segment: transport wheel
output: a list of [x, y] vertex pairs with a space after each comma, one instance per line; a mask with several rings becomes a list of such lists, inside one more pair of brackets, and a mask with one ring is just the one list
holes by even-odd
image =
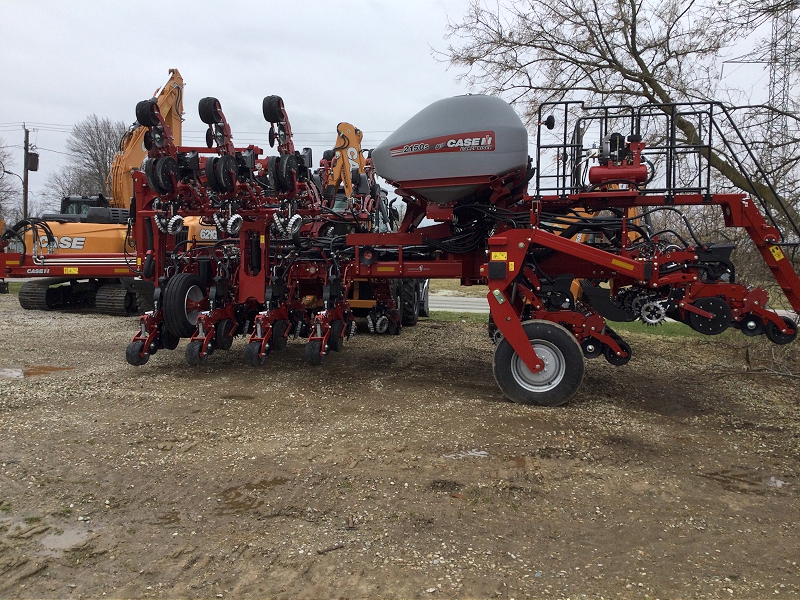
[[628, 356], [619, 356], [608, 346], [604, 346], [602, 350], [604, 356], [609, 363], [615, 366], [622, 366], [628, 363], [632, 356], [632, 351], [629, 345], [623, 340], [621, 338], [615, 337], [615, 339], [622, 350], [626, 352]]
[[263, 366], [269, 353], [269, 348], [266, 349], [262, 357], [259, 357], [260, 347], [261, 349], [261, 342], [255, 341], [247, 344], [245, 348], [244, 357], [246, 364], [252, 367], [256, 367]]
[[284, 320], [277, 320], [272, 325], [272, 337], [270, 345], [274, 350], [283, 350], [287, 347], [288, 339], [285, 335], [285, 333], [289, 325], [288, 321]]
[[221, 122], [222, 120], [219, 110], [219, 102], [217, 98], [211, 97], [204, 97], [199, 102], [198, 110], [201, 121], [209, 125]]
[[162, 305], [166, 327], [173, 334], [181, 338], [187, 338], [192, 336], [196, 328], [196, 323], [199, 312], [198, 304], [205, 299], [205, 294], [201, 286], [201, 280], [197, 275], [189, 273], [179, 273], [170, 279], [164, 290]]
[[168, 350], [172, 350], [176, 349], [180, 341], [180, 337], [176, 336], [165, 328], [161, 331], [160, 339], [161, 347]]
[[153, 106], [157, 106], [157, 100], [154, 98], [138, 102], [136, 108], [136, 120], [143, 126], [150, 127], [159, 125], [159, 121], [153, 110]]
[[731, 325], [732, 313], [731, 309], [727, 303], [719, 298], [711, 297], [697, 299], [693, 304], [696, 308], [706, 311], [714, 315], [710, 320], [694, 313], [689, 313], [689, 324], [691, 328], [705, 335], [716, 335], [722, 333]]
[[416, 326], [420, 315], [420, 298], [418, 285], [416, 280], [410, 279], [405, 279], [401, 281], [402, 321], [402, 326]]
[[271, 123], [283, 122], [283, 102], [280, 96], [274, 95], [264, 97], [262, 104], [262, 109], [265, 120]]
[[342, 350], [343, 344], [343, 340], [342, 333], [344, 325], [343, 320], [336, 320], [330, 323], [329, 348], [334, 351], [339, 352]]
[[782, 345], [792, 342], [797, 336], [797, 325], [793, 320], [787, 317], [782, 317], [785, 324], [790, 328], [794, 329], [794, 333], [789, 334], [781, 332], [779, 328], [773, 323], [771, 321], [767, 324], [765, 333], [768, 339], [774, 343]]
[[130, 343], [126, 349], [126, 361], [133, 366], [141, 366], [147, 363], [149, 359], [149, 354], [140, 355], [144, 347], [144, 341], [138, 340]]
[[191, 366], [199, 366], [205, 364], [208, 357], [208, 353], [204, 356], [199, 356], [202, 349], [203, 342], [199, 340], [195, 340], [188, 344], [185, 351], [185, 358], [187, 363]]
[[557, 406], [566, 403], [574, 394], [581, 384], [585, 370], [583, 354], [580, 346], [574, 336], [562, 326], [542, 320], [525, 321], [522, 326], [536, 353], [545, 364], [544, 371], [535, 373], [530, 370], [516, 352], [506, 338], [500, 340], [495, 351], [493, 362], [493, 370], [495, 378], [503, 393], [516, 403], [546, 406]]
[[216, 348], [223, 350], [229, 350], [231, 347], [233, 342], [233, 338], [230, 334], [233, 327], [233, 322], [229, 319], [223, 319], [217, 323], [215, 327], [216, 333]]
[[324, 358], [321, 354], [321, 340], [315, 340], [307, 342], [305, 349], [305, 357], [308, 364], [312, 366], [318, 366], [322, 364]]

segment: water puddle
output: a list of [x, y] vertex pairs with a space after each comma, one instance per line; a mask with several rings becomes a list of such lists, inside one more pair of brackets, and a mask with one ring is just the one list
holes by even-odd
[[225, 490], [221, 493], [222, 506], [220, 506], [219, 511], [224, 514], [232, 514], [254, 509], [263, 505], [265, 501], [261, 494], [269, 489], [286, 484], [289, 480], [283, 477], [274, 477], [276, 478], [263, 480], [253, 483], [248, 483], [241, 486], [232, 487]]
[[74, 370], [74, 367], [61, 367], [41, 365], [39, 366], [33, 366], [22, 369], [18, 368], [0, 368], [0, 378], [9, 379], [19, 379], [43, 375], [47, 375], [55, 372], [69, 370]]
[[777, 489], [781, 489], [791, 484], [775, 476], [764, 476], [760, 474], [752, 472], [745, 472], [729, 470], [722, 470], [722, 471], [700, 474], [701, 476], [716, 482], [724, 489], [731, 492], [760, 495], [766, 494], [768, 490], [765, 488]]
[[52, 533], [40, 539], [40, 542], [45, 549], [38, 554], [45, 556], [53, 556], [58, 557], [65, 551], [84, 543], [89, 536], [87, 529], [68, 527], [61, 533]]

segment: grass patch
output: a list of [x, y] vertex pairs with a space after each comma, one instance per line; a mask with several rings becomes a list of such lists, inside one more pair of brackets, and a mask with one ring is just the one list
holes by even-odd
[[429, 279], [429, 289], [431, 293], [442, 293], [453, 296], [472, 297], [477, 297], [486, 298], [488, 291], [488, 285], [461, 286], [460, 279]]
[[614, 322], [608, 321], [608, 326], [618, 333], [631, 333], [649, 335], [655, 335], [663, 337], [672, 338], [680, 337], [685, 338], [705, 338], [709, 337], [692, 330], [688, 325], [678, 322], [665, 322], [659, 325], [653, 326], [646, 325], [640, 321], [626, 322]]
[[2, 512], [6, 513], [11, 511], [11, 505], [10, 503], [0, 502], [0, 512]]
[[19, 291], [23, 284], [23, 282], [15, 281], [9, 281], [7, 280], [9, 287], [9, 293], [12, 294], [18, 295]]
[[42, 518], [35, 516], [28, 516], [24, 518], [24, 522], [29, 525], [40, 522]]

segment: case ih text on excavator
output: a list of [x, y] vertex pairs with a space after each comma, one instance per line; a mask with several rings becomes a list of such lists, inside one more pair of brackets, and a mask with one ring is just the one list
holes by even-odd
[[[143, 167], [133, 173], [134, 186], [128, 221], [135, 258], [127, 262], [134, 276], [153, 285], [152, 308], [143, 314], [126, 352], [127, 363], [143, 367], [160, 349], [174, 350], [184, 337], [186, 363], [199, 367], [218, 350], [230, 350], [234, 337], [245, 337], [243, 361], [256, 368], [266, 363], [271, 352], [285, 349], [289, 336], [305, 339], [305, 361], [318, 366], [355, 334], [353, 288], [368, 284], [373, 303], [366, 316], [369, 330], [401, 334], [406, 302], [419, 290], [394, 284], [424, 275], [488, 285], [489, 333], [495, 344], [493, 367], [496, 383], [511, 400], [525, 404], [560, 405], [582, 385], [586, 359], [602, 358], [621, 368], [631, 360], [631, 348], [606, 322], [638, 320], [653, 326], [671, 318], [709, 336], [734, 328], [749, 336], [763, 335], [776, 344], [791, 343], [797, 335], [796, 322], [768, 308], [768, 292], [738, 281], [730, 244], [712, 244], [698, 238], [682, 210], [712, 206], [725, 227], [743, 229], [770, 269], [791, 307], [800, 311], [800, 280], [784, 249], [800, 243], [800, 231], [793, 212], [770, 187], [770, 195], [716, 192], [709, 160], [713, 141], [742, 151], [727, 155], [755, 191], [766, 177], [723, 106], [715, 103], [588, 108], [575, 101], [540, 106], [535, 149], [529, 158], [528, 131], [509, 104], [495, 97], [472, 95], [441, 100], [423, 109], [371, 151], [360, 152], [354, 168], [344, 148], [361, 133], [349, 124], [340, 125], [340, 144], [314, 165], [310, 149], [295, 150], [287, 111], [280, 96], [265, 97], [261, 107], [275, 152], [268, 154], [256, 145], [235, 146], [219, 100], [209, 97], [199, 101], [199, 117], [208, 127], [205, 147], [180, 146], [156, 99], [139, 102], [135, 115], [151, 140]], [[391, 209], [375, 178], [380, 174], [407, 206], [402, 222], [391, 227]], [[188, 218], [215, 229], [218, 238], [212, 245], [183, 229]], [[681, 142], [675, 131], [688, 122], [698, 134], [690, 143]], [[658, 226], [664, 214], [677, 215], [685, 227]]]

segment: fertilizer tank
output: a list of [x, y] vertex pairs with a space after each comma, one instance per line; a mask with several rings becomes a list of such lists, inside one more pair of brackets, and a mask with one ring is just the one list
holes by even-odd
[[514, 171], [525, 171], [528, 163], [528, 132], [519, 117], [510, 105], [500, 98], [483, 95], [465, 95], [440, 100], [428, 106], [410, 119], [373, 150], [372, 158], [378, 175], [437, 204], [446, 204], [467, 198], [488, 181], [490, 176], [501, 175]]

